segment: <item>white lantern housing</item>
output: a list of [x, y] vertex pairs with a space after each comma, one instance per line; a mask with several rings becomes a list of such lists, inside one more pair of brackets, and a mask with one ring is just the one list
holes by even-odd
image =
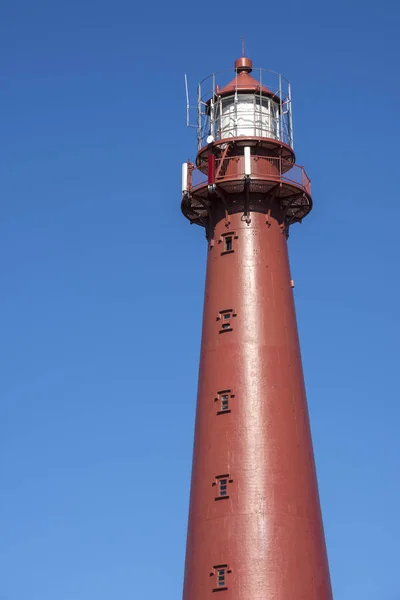
[[238, 93], [232, 96], [220, 97], [215, 104], [215, 133], [216, 139], [220, 139], [234, 137], [263, 137], [275, 139], [279, 139], [279, 104], [270, 98], [259, 95], [261, 94], [242, 93]]

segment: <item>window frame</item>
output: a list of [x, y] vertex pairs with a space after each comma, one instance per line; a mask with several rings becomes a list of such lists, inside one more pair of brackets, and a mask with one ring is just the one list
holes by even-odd
[[[228, 488], [229, 484], [233, 483], [233, 479], [231, 478], [229, 473], [219, 475], [215, 476], [214, 482], [212, 484], [213, 487], [217, 487], [217, 495], [214, 496], [214, 501], [226, 500], [230, 498], [230, 496]], [[226, 493], [220, 493], [224, 491]], [[223, 485], [223, 489], [221, 489]]]
[[232, 308], [224, 309], [219, 312], [217, 318], [216, 317], [217, 322], [221, 320], [220, 326], [219, 333], [225, 333], [223, 332], [234, 331], [231, 323], [232, 319], [236, 317], [237, 315]]
[[[231, 254], [235, 252], [235, 245], [234, 240], [238, 240], [238, 236], [235, 231], [229, 231], [225, 232], [220, 235], [219, 243], [223, 243], [223, 248], [221, 252], [221, 256], [228, 254]], [[229, 239], [230, 241], [230, 248], [227, 248], [227, 241], [225, 241]]]
[[233, 249], [233, 236], [231, 235], [227, 235], [225, 236], [224, 237], [224, 253], [231, 252]]
[[212, 590], [214, 592], [224, 591], [228, 589], [227, 580], [227, 575], [231, 574], [232, 570], [230, 569], [228, 564], [221, 564], [212, 566], [212, 570], [210, 573], [210, 577], [216, 577], [216, 581]]
[[[217, 416], [223, 414], [230, 414], [231, 410], [230, 400], [236, 397], [234, 393], [233, 393], [232, 389], [225, 389], [217, 392], [215, 399], [214, 397], [214, 402], [218, 402], [219, 404], [217, 412]], [[225, 409], [223, 403], [227, 403]]]

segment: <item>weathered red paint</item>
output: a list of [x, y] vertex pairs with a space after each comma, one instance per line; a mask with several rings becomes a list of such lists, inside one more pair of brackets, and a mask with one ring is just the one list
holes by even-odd
[[[332, 596], [303, 376], [287, 247], [287, 210], [274, 192], [266, 194], [255, 191], [250, 194], [250, 211], [244, 219], [245, 193], [232, 194], [223, 202], [213, 196], [208, 205], [208, 253], [192, 478], [183, 600], [210, 600], [216, 596], [220, 600], [332, 600]], [[220, 475], [227, 480], [227, 496], [218, 496]], [[229, 410], [221, 410], [220, 392], [229, 395]], [[267, 166], [264, 175], [274, 181], [279, 174], [274, 167]], [[217, 567], [222, 565], [225, 579], [222, 588], [217, 585]], [[186, 214], [191, 215], [193, 210], [185, 205]]]
[[208, 184], [211, 185], [215, 183], [215, 157], [213, 154], [209, 154], [208, 157]]

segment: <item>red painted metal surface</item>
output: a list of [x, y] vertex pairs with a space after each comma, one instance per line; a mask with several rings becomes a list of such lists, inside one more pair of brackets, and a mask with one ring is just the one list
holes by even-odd
[[[262, 143], [251, 151], [251, 176], [244, 176], [243, 144], [232, 140], [217, 159], [206, 162], [198, 158], [199, 170], [190, 165], [189, 190], [182, 199], [182, 210], [189, 220], [205, 227], [208, 241], [208, 252], [192, 477], [183, 600], [322, 600], [332, 600], [332, 596], [303, 376], [287, 247], [288, 227], [311, 210], [310, 182], [304, 170], [281, 156], [266, 156]], [[277, 152], [283, 147], [276, 141]]]
[[252, 70], [252, 62], [249, 58], [241, 57], [235, 61], [235, 68], [237, 75], [234, 79], [219, 91], [219, 96], [226, 96], [235, 93], [235, 90], [245, 92], [256, 91], [266, 96], [275, 98], [275, 94], [265, 86], [260, 87], [260, 83], [249, 74]]
[[211, 185], [215, 183], [215, 171], [216, 165], [215, 156], [211, 153], [208, 157], [208, 184]]
[[228, 96], [235, 93], [236, 90], [243, 92], [248, 92], [255, 91], [269, 97], [276, 98], [275, 94], [265, 86], [260, 86], [259, 82], [250, 75], [245, 71], [240, 71], [234, 79], [223, 88], [219, 92], [220, 96]]
[[[317, 487], [289, 266], [286, 239], [277, 220], [273, 218], [268, 228], [264, 215], [252, 213], [250, 227], [242, 221], [240, 214], [230, 216], [229, 230], [222, 219], [216, 226], [214, 246], [209, 249], [208, 255], [191, 495], [184, 593], [183, 600], [205, 600], [213, 597], [217, 577], [211, 574], [215, 565], [227, 564], [231, 573], [226, 575], [227, 588], [217, 595], [224, 600], [331, 600], [331, 590]], [[215, 477], [229, 473], [228, 497], [216, 501]], [[231, 390], [234, 397], [229, 399], [230, 412], [218, 414], [217, 393], [222, 390]], [[221, 320], [217, 320], [220, 312], [229, 309], [236, 315], [230, 319], [232, 329], [221, 333]], [[233, 252], [225, 254], [220, 236], [234, 231]]]
[[244, 71], [251, 72], [253, 67], [253, 65], [252, 60], [247, 57], [243, 56], [242, 56], [235, 61], [235, 70], [238, 72]]

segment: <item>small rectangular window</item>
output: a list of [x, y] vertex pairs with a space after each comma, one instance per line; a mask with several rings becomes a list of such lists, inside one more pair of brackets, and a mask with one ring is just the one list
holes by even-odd
[[219, 495], [222, 496], [226, 496], [227, 494], [227, 490], [228, 480], [226, 479], [220, 479], [219, 482]]
[[[223, 474], [216, 476], [214, 481], [212, 485], [216, 487], [216, 492], [215, 499], [216, 501], [229, 498], [228, 487], [233, 481], [233, 480], [229, 478], [229, 474]], [[224, 567], [224, 564], [215, 568]]]
[[221, 396], [221, 410], [224, 411], [228, 410], [229, 408], [229, 396], [224, 394], [224, 395]]
[[234, 398], [234, 394], [232, 394], [232, 390], [224, 390], [217, 392], [216, 398], [215, 396], [214, 401], [218, 403], [217, 406], [217, 414], [229, 413], [231, 412], [230, 407], [230, 398]]
[[225, 585], [225, 569], [218, 569], [217, 571], [217, 575], [218, 587], [224, 587]]
[[213, 577], [213, 592], [222, 591], [228, 589], [227, 584], [227, 575], [231, 573], [228, 564], [220, 564], [222, 565], [217, 565], [213, 567], [213, 571], [209, 574]]
[[227, 252], [231, 251], [232, 249], [232, 236], [225, 236], [224, 239], [224, 251]]
[[225, 331], [232, 331], [231, 320], [237, 316], [233, 309], [224, 309], [219, 312], [216, 319], [218, 321], [222, 321], [219, 332], [221, 333]]
[[235, 233], [236, 232], [229, 231], [229, 232], [221, 234], [220, 238], [218, 243], [222, 244], [221, 253], [221, 255], [229, 254], [234, 252], [235, 250], [235, 240], [239, 238], [238, 237]]

